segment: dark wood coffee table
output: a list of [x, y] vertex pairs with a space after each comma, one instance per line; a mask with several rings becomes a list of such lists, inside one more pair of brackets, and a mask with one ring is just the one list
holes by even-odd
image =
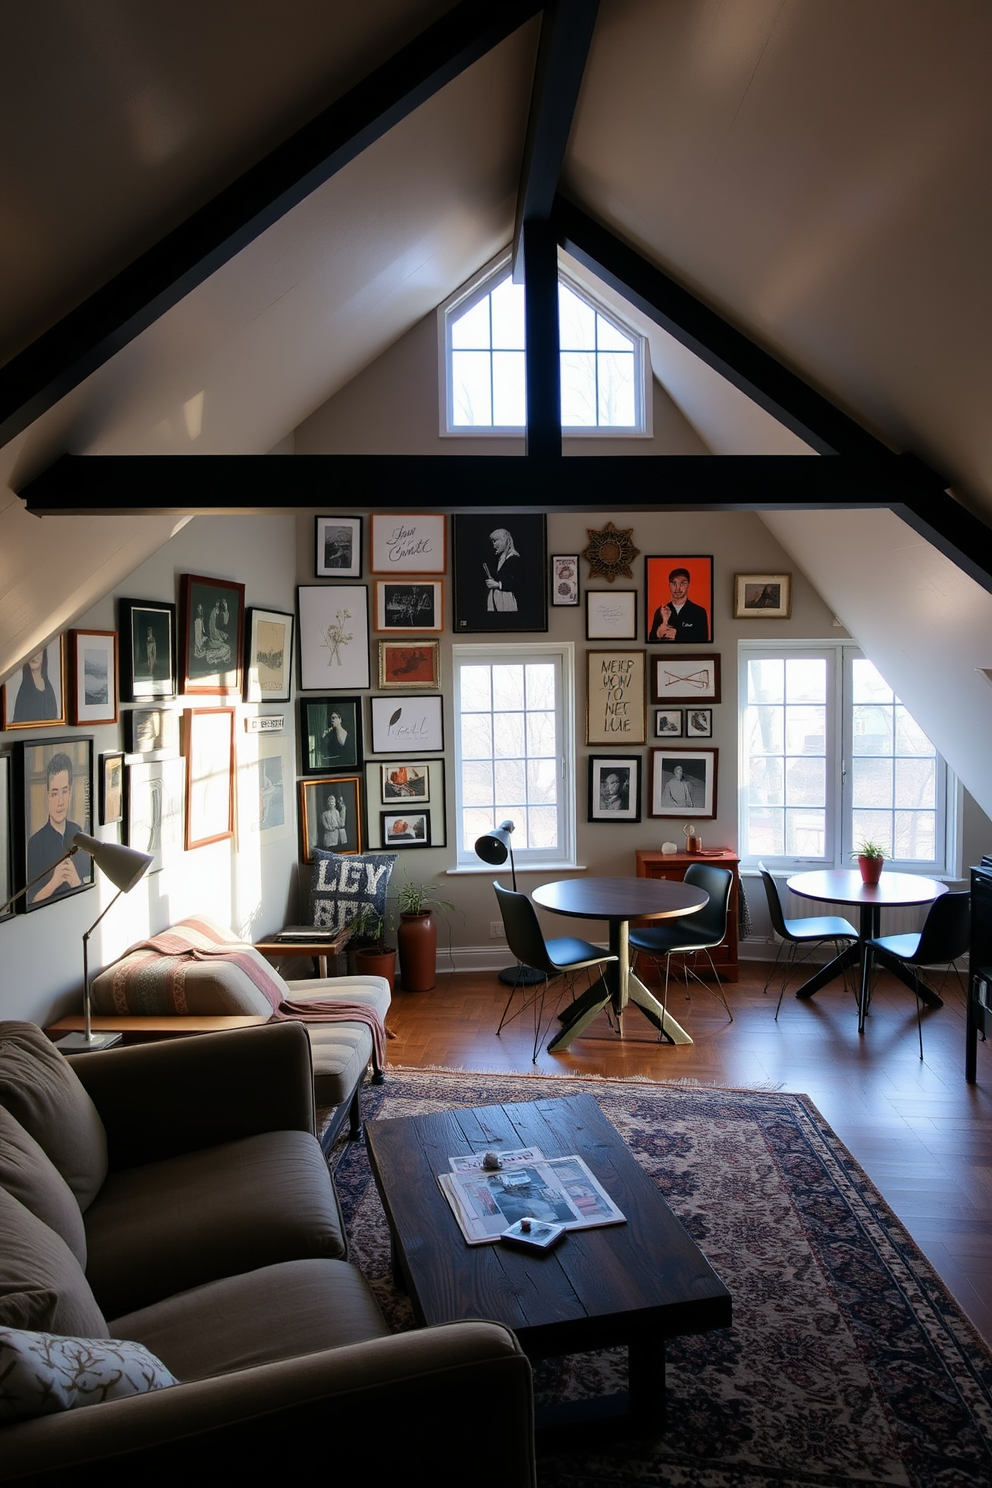
[[[625, 1345], [629, 1354], [629, 1412], [657, 1424], [665, 1412], [665, 1338], [731, 1326], [731, 1296], [590, 1094], [473, 1109], [452, 1109], [429, 1115], [367, 1123], [366, 1136], [372, 1169], [390, 1226], [396, 1279], [408, 1292], [420, 1324], [433, 1325], [465, 1318], [493, 1319], [511, 1327], [531, 1359]], [[435, 1177], [449, 1168], [451, 1156], [477, 1151], [509, 1149], [537, 1145], [546, 1156], [580, 1155], [628, 1219], [626, 1224], [571, 1232], [547, 1255], [521, 1252], [499, 1243], [468, 1247]]]

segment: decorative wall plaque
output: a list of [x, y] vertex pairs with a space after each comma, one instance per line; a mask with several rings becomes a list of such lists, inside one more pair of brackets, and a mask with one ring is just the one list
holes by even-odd
[[632, 543], [632, 529], [617, 529], [611, 520], [602, 530], [587, 529], [589, 544], [581, 555], [590, 565], [589, 578], [603, 577], [611, 584], [619, 577], [633, 579], [631, 563], [641, 551]]

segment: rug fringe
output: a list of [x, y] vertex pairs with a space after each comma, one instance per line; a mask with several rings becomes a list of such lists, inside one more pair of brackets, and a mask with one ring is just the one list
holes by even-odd
[[410, 1066], [390, 1063], [386, 1070], [387, 1079], [390, 1071], [405, 1074], [429, 1073], [480, 1078], [488, 1077], [533, 1080], [554, 1080], [626, 1085], [661, 1086], [680, 1088], [696, 1088], [748, 1092], [760, 1091], [781, 1092], [785, 1082], [759, 1081], [730, 1086], [713, 1081], [704, 1081], [694, 1077], [655, 1078], [647, 1075], [612, 1076], [574, 1070], [534, 1071], [525, 1072], [502, 1069], [463, 1069], [434, 1064]]

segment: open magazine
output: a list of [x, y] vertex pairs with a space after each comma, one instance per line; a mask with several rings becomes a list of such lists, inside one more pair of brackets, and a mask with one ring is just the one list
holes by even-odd
[[501, 1154], [501, 1168], [493, 1172], [483, 1168], [481, 1155], [451, 1158], [451, 1171], [438, 1175], [438, 1182], [453, 1211], [468, 1245], [497, 1241], [509, 1227], [521, 1219], [529, 1218], [574, 1230], [626, 1222], [625, 1218], [579, 1156], [545, 1159], [538, 1148], [530, 1148]]

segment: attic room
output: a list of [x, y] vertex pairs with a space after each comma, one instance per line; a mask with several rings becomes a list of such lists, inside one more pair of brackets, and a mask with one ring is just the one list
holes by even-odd
[[[244, 605], [297, 617], [300, 587], [320, 585], [315, 518], [359, 518], [364, 562], [345, 582], [368, 593], [370, 672], [359, 694], [362, 847], [383, 846], [371, 708], [380, 646], [372, 518], [411, 512], [445, 517], [438, 654], [443, 773], [428, 846], [399, 853], [399, 868], [454, 904], [438, 948], [438, 1018], [460, 976], [473, 988], [507, 966], [490, 869], [475, 859], [458, 774], [455, 668], [493, 635], [458, 633], [458, 519], [488, 512], [502, 529], [546, 515], [545, 555], [579, 555], [608, 521], [629, 534], [638, 556], [608, 592], [628, 595], [635, 626], [619, 644], [652, 657], [646, 562], [703, 554], [712, 560], [711, 635], [723, 680], [703, 744], [720, 758], [714, 810], [699, 822], [705, 845], [737, 852], [751, 921], [738, 952], [760, 1038], [752, 1042], [703, 994], [697, 1064], [677, 1068], [706, 1085], [767, 1084], [809, 1094], [873, 1179], [986, 1340], [992, 1332], [987, 1266], [992, 1208], [975, 1174], [988, 1157], [988, 1056], [980, 1046], [978, 1086], [964, 1086], [964, 1005], [925, 1015], [919, 1062], [913, 998], [901, 1005], [897, 1078], [859, 1041], [839, 991], [793, 1007], [826, 1035], [815, 1070], [792, 1042], [771, 1053], [774, 1007], [760, 990], [777, 947], [747, 835], [742, 724], [750, 656], [824, 654], [838, 671], [864, 656], [946, 765], [931, 871], [953, 894], [992, 845], [992, 586], [987, 163], [992, 130], [985, 75], [992, 19], [980, 0], [838, 0], [606, 0], [549, 5], [385, 0], [357, 12], [304, 0], [117, 3], [46, 0], [2, 15], [0, 362], [0, 682], [16, 684], [28, 659], [71, 631], [117, 632], [123, 599], [180, 605], [183, 574], [244, 584]], [[307, 917], [310, 876], [299, 822], [306, 747], [298, 654], [285, 703], [205, 699], [238, 708], [233, 834], [177, 856], [113, 909], [89, 947], [100, 967], [189, 914], [207, 914], [249, 943]], [[506, 646], [558, 648], [570, 668], [570, 839], [516, 864], [526, 893], [563, 872], [630, 877], [636, 854], [684, 831], [650, 812], [656, 698], [644, 707], [637, 820], [597, 821], [587, 803], [586, 665], [588, 596], [606, 584], [583, 557], [576, 606], [554, 605]], [[486, 287], [493, 266], [526, 286], [525, 413], [504, 425], [449, 415], [450, 319]], [[1, 1016], [47, 1026], [80, 1006], [80, 937], [113, 895], [101, 880], [94, 892], [0, 922]], [[576, 429], [559, 404], [559, 279], [641, 350], [644, 372], [638, 428]], [[567, 1060], [541, 1053], [538, 1073], [673, 1079], [672, 1047], [631, 1039], [627, 1052], [579, 1039]], [[529, 1043], [431, 1057], [400, 1015], [396, 1062], [531, 1073]], [[792, 606], [781, 620], [734, 614], [737, 575], [789, 575]], [[116, 722], [50, 732], [92, 738], [92, 761], [129, 748], [127, 701]], [[47, 735], [7, 729], [6, 839], [13, 841], [17, 750]], [[266, 828], [257, 801], [264, 760], [277, 763], [283, 810]], [[98, 825], [96, 778], [90, 832], [126, 842], [128, 821]], [[969, 1154], [940, 1189], [951, 1131]], [[886, 931], [918, 931], [925, 911], [895, 910]], [[830, 866], [846, 867], [847, 827], [831, 829]], [[284, 714], [280, 734], [249, 734], [249, 719]], [[780, 883], [805, 861], [800, 848], [773, 864]], [[605, 927], [589, 920], [577, 932], [602, 944]], [[787, 914], [821, 912], [792, 897]], [[25, 876], [11, 861], [8, 894]]]

